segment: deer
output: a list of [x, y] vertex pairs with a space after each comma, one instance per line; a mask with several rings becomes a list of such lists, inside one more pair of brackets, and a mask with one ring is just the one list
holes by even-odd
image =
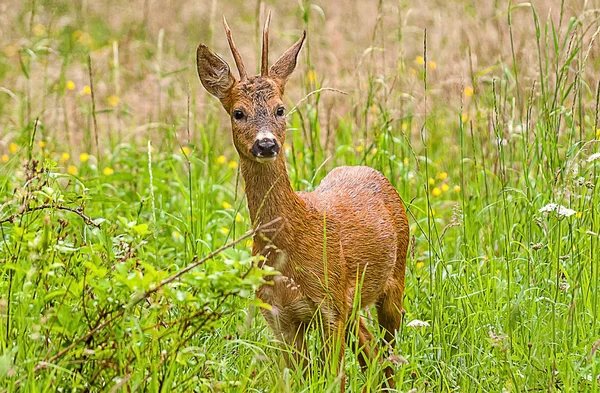
[[[277, 270], [256, 292], [256, 297], [269, 306], [261, 308], [261, 313], [272, 331], [294, 353], [285, 360], [303, 363], [306, 355], [305, 337], [316, 315], [322, 323], [326, 356], [337, 356], [338, 374], [342, 377], [341, 392], [345, 390], [344, 355], [351, 308], [357, 299], [361, 309], [375, 304], [378, 320], [386, 343], [391, 346], [402, 323], [404, 286], [409, 236], [409, 225], [403, 203], [397, 191], [386, 177], [375, 169], [365, 166], [343, 166], [333, 169], [312, 192], [294, 191], [287, 172], [285, 156], [282, 151], [286, 136], [286, 113], [283, 98], [286, 83], [296, 67], [299, 54], [306, 37], [306, 32], [269, 67], [269, 30], [271, 15], [269, 11], [263, 30], [260, 74], [249, 77], [224, 15], [223, 24], [228, 43], [239, 74], [236, 78], [225, 60], [202, 43], [197, 47], [196, 56], [198, 77], [205, 90], [218, 99], [230, 118], [233, 143], [239, 155], [239, 167], [243, 178], [248, 208], [253, 227], [279, 219], [276, 230], [262, 230], [254, 235], [252, 255], [263, 257], [261, 262]], [[359, 350], [358, 359], [363, 369], [373, 357], [373, 335], [369, 332], [364, 318], [359, 316], [355, 324]], [[389, 366], [385, 370], [388, 386], [393, 387], [393, 369]]]

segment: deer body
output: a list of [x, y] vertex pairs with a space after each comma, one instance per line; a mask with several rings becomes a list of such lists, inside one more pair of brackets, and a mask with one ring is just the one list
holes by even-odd
[[[219, 99], [231, 117], [234, 144], [240, 155], [240, 163], [251, 219], [254, 227], [280, 218], [276, 230], [259, 232], [255, 237], [253, 255], [265, 255], [266, 263], [280, 272], [258, 289], [257, 296], [272, 308], [260, 310], [271, 328], [284, 342], [296, 348], [295, 359], [302, 361], [301, 354], [305, 351], [304, 334], [317, 312], [326, 328], [324, 334], [338, 339], [342, 347], [337, 356], [342, 357], [346, 325], [351, 307], [358, 299], [362, 308], [376, 303], [379, 323], [385, 330], [385, 340], [393, 343], [395, 331], [400, 328], [406, 257], [409, 233], [406, 214], [397, 191], [382, 174], [369, 167], [339, 167], [331, 171], [313, 192], [294, 192], [289, 181], [284, 156], [279, 152], [285, 138], [285, 118], [282, 112], [282, 98], [285, 82], [295, 67], [297, 56], [304, 39], [304, 34], [272, 67], [268, 68], [268, 16], [263, 39], [262, 75], [248, 77], [228, 27], [224, 21], [229, 43], [240, 72], [240, 80], [233, 77], [226, 62], [203, 45], [199, 46], [197, 54], [199, 76], [205, 88]], [[363, 349], [358, 358], [364, 366], [370, 355], [371, 334], [360, 319], [359, 343]], [[391, 369], [385, 371], [391, 379]]]

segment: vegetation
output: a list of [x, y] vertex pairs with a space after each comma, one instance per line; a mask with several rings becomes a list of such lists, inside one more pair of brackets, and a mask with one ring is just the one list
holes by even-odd
[[[272, 51], [274, 58], [306, 28], [309, 36], [298, 69], [288, 84], [289, 139], [285, 149], [293, 187], [311, 191], [334, 166], [366, 164], [383, 172], [399, 191], [408, 210], [413, 238], [408, 260], [404, 322], [394, 354], [384, 353], [363, 373], [350, 350], [346, 355], [347, 391], [379, 391], [384, 381], [380, 371], [386, 363], [395, 366], [398, 392], [455, 391], [600, 391], [600, 239], [599, 14], [588, 2], [534, 1], [530, 3], [469, 1], [423, 2], [409, 0], [369, 2], [270, 1], [266, 3], [206, 0], [158, 2], [34, 0], [0, 6], [0, 392], [73, 391], [338, 392], [341, 379], [320, 365], [318, 331], [310, 336], [311, 363], [307, 372], [285, 367], [281, 350], [259, 313], [253, 293], [267, 272], [253, 268], [251, 229], [227, 119], [217, 101], [205, 93], [197, 79], [193, 55], [198, 42], [205, 42], [231, 62], [219, 15], [225, 12], [246, 63], [258, 67], [259, 21], [273, 8]], [[378, 332], [370, 312], [364, 312], [372, 331]]]

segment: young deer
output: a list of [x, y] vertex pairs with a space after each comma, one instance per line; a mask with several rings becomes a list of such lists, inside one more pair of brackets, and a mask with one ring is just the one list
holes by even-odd
[[[362, 307], [376, 304], [379, 325], [385, 330], [385, 341], [392, 343], [401, 323], [406, 258], [409, 238], [407, 218], [401, 199], [392, 185], [380, 172], [368, 167], [339, 167], [331, 171], [313, 192], [294, 192], [288, 178], [284, 155], [280, 154], [286, 135], [286, 116], [282, 98], [286, 81], [296, 66], [298, 54], [305, 39], [306, 33], [269, 68], [268, 54], [269, 12], [263, 32], [261, 74], [249, 77], [224, 17], [223, 22], [229, 45], [239, 72], [239, 80], [233, 76], [227, 63], [202, 43], [197, 50], [197, 67], [200, 80], [207, 91], [218, 99], [231, 118], [234, 145], [238, 152], [251, 219], [254, 227], [281, 218], [276, 231], [265, 231], [256, 235], [254, 240], [253, 255], [263, 255], [267, 264], [281, 273], [257, 290], [257, 297], [271, 306], [270, 310], [262, 309], [262, 314], [274, 332], [287, 344], [296, 349], [294, 356], [302, 363], [305, 332], [317, 312], [325, 327], [326, 343], [329, 353], [334, 337], [341, 345], [339, 367], [343, 368], [346, 323], [356, 296]], [[364, 367], [371, 356], [370, 342], [373, 338], [359, 317], [359, 362]], [[387, 369], [388, 384], [392, 384], [392, 369]]]

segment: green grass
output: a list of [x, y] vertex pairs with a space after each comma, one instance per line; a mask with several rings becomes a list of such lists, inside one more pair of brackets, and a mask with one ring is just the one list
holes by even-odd
[[[309, 371], [286, 368], [280, 348], [261, 317], [253, 293], [266, 273], [252, 267], [250, 237], [231, 245], [251, 229], [228, 125], [214, 99], [205, 96], [195, 74], [193, 53], [199, 37], [225, 49], [217, 18], [200, 26], [188, 21], [190, 36], [177, 37], [133, 23], [112, 21], [103, 10], [82, 8], [67, 2], [32, 2], [15, 11], [11, 32], [0, 39], [0, 345], [0, 391], [153, 391], [326, 392], [339, 390], [340, 378], [321, 364], [322, 345], [318, 331], [309, 334]], [[327, 14], [316, 4], [290, 2], [291, 16], [276, 26], [309, 27], [309, 44], [302, 54], [302, 64], [288, 84], [298, 99], [287, 104], [289, 109], [310, 92], [324, 87], [356, 85], [347, 95], [325, 90], [307, 97], [289, 117], [286, 154], [293, 187], [311, 191], [335, 165], [369, 165], [383, 172], [398, 190], [407, 208], [413, 237], [407, 267], [404, 322], [393, 358], [382, 352], [363, 374], [351, 350], [346, 353], [347, 392], [378, 391], [383, 383], [381, 371], [386, 364], [394, 365], [399, 392], [458, 391], [600, 391], [600, 273], [600, 175], [598, 108], [600, 63], [597, 56], [596, 21], [561, 4], [549, 18], [527, 5], [497, 10], [498, 30], [510, 50], [490, 68], [474, 69], [466, 76], [442, 70], [452, 63], [423, 40], [407, 40], [401, 19], [410, 7], [401, 5], [395, 25], [383, 17], [389, 4], [382, 1], [372, 14], [375, 25], [371, 41], [349, 46], [363, 70], [358, 76], [328, 75], [328, 66], [318, 55], [323, 45], [316, 30]], [[573, 210], [573, 215], [539, 211], [552, 202]], [[273, 34], [278, 49], [292, 42], [287, 34]], [[246, 31], [252, 31], [257, 15], [245, 9]], [[235, 36], [238, 44], [254, 45], [252, 34]], [[440, 73], [448, 72], [457, 82], [449, 89]], [[406, 325], [415, 319], [430, 324], [419, 329]], [[398, 58], [385, 54], [389, 47], [398, 48]], [[536, 52], [520, 53], [526, 41]], [[485, 17], [466, 7], [482, 24]], [[370, 329], [381, 337], [378, 328], [369, 320]], [[274, 19], [287, 17], [282, 7]], [[404, 51], [421, 56], [414, 61]]]

